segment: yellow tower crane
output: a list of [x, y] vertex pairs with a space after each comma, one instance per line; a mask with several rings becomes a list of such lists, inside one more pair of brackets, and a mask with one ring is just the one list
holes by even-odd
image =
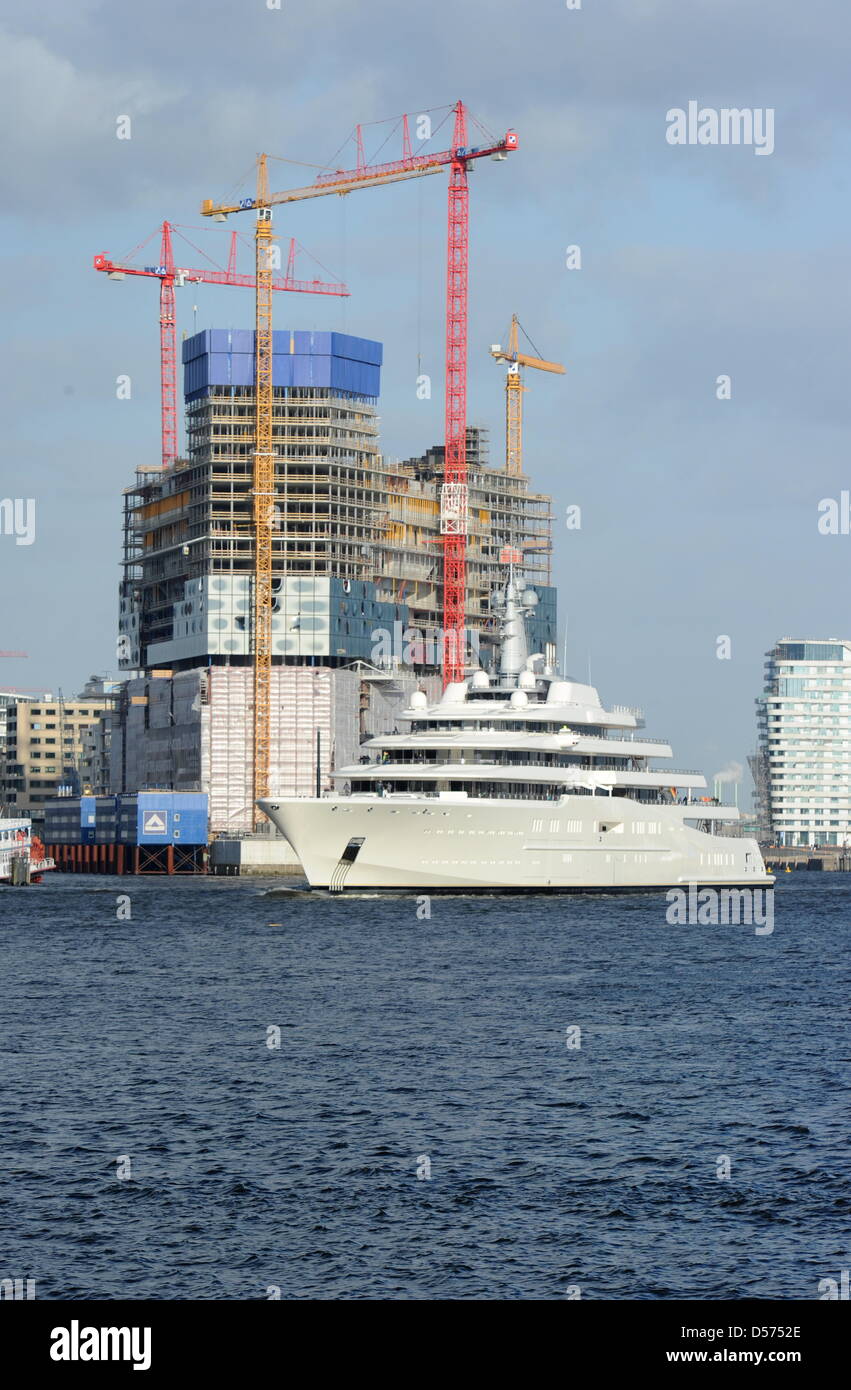
[[518, 329], [522, 328], [516, 314], [512, 316], [508, 346], [504, 349], [498, 344], [492, 344], [490, 351], [495, 360], [508, 364], [506, 380], [506, 470], [508, 474], [522, 475], [522, 396], [525, 389], [520, 367], [529, 367], [553, 373], [565, 374], [565, 367], [561, 364], [547, 361], [537, 356], [531, 356], [518, 351]]
[[[255, 380], [255, 448], [253, 474], [255, 561], [253, 616], [254, 630], [254, 764], [253, 793], [255, 800], [268, 795], [271, 747], [270, 708], [273, 600], [272, 587], [272, 535], [276, 493], [273, 442], [273, 341], [272, 333], [273, 238], [266, 155], [261, 153], [258, 162], [255, 237], [256, 267]], [[255, 805], [255, 820], [259, 814]]]

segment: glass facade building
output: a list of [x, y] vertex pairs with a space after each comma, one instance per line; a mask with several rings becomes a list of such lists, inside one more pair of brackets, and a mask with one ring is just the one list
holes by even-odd
[[756, 780], [761, 825], [774, 843], [784, 846], [851, 845], [851, 642], [838, 639], [782, 640], [767, 654], [765, 689], [757, 701], [759, 748]]

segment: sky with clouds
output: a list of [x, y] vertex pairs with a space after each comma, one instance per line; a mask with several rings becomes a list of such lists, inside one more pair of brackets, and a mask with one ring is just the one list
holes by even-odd
[[[764, 652], [780, 635], [851, 636], [848, 594], [851, 537], [819, 534], [818, 502], [849, 488], [847, 346], [851, 306], [847, 268], [850, 12], [842, 0], [586, 0], [577, 11], [560, 0], [432, 0], [428, 3], [234, 0], [8, 4], [0, 4], [0, 112], [8, 149], [0, 174], [6, 443], [0, 496], [36, 498], [36, 542], [25, 547], [0, 534], [4, 623], [0, 648], [28, 650], [28, 660], [0, 659], [0, 684], [76, 690], [90, 673], [114, 668], [122, 490], [160, 449], [157, 285], [146, 281], [111, 282], [91, 268], [96, 252], [120, 259], [169, 219], [185, 230], [177, 261], [226, 260], [228, 231], [199, 217], [199, 200], [249, 190], [258, 149], [294, 162], [271, 166], [280, 188], [311, 181], [317, 165], [355, 163], [349, 133], [363, 121], [367, 157], [377, 156], [392, 116], [445, 109], [460, 96], [488, 131], [518, 130], [521, 148], [502, 164], [485, 161], [472, 173], [469, 420], [491, 426], [494, 462], [502, 451], [503, 375], [487, 353], [516, 311], [541, 353], [568, 365], [565, 378], [528, 374], [525, 471], [555, 499], [554, 567], [572, 674], [596, 683], [605, 701], [645, 706], [649, 733], [673, 739], [678, 765], [712, 773], [752, 751]], [[350, 300], [276, 295], [278, 326], [344, 329], [385, 343], [381, 406], [383, 451], [404, 458], [441, 439], [446, 180], [444, 175], [348, 197], [292, 206], [275, 216], [278, 236], [298, 238], [300, 274], [347, 280]], [[760, 157], [751, 146], [671, 146], [665, 114], [688, 105], [775, 110], [774, 153]], [[251, 292], [197, 286], [178, 291], [178, 329], [252, 326]], [[418, 369], [434, 377], [433, 400], [416, 398]], [[115, 377], [130, 374], [132, 399], [116, 400]], [[581, 246], [582, 270], [565, 268], [566, 246]], [[716, 378], [731, 376], [731, 400], [716, 399]], [[564, 526], [567, 506], [582, 509], [581, 530]], [[116, 121], [130, 116], [132, 139], [116, 139]], [[718, 637], [731, 638], [732, 659], [717, 660]]]

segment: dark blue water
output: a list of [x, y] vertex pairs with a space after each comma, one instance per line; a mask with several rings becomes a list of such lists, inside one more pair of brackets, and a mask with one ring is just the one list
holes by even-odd
[[[759, 938], [748, 927], [667, 926], [663, 898], [433, 898], [430, 919], [418, 920], [415, 898], [330, 899], [264, 895], [269, 882], [55, 877], [40, 888], [0, 891], [3, 962], [0, 1118], [0, 1277], [35, 1278], [38, 1298], [265, 1298], [271, 1286], [288, 1299], [551, 1299], [578, 1285], [584, 1298], [650, 1299], [816, 1298], [818, 1281], [849, 1266], [848, 1041], [850, 878], [801, 872], [778, 882], [774, 935]], [[133, 920], [116, 920], [118, 891], [129, 893]], [[581, 1048], [568, 1048], [565, 1029], [579, 1025]], [[279, 1049], [266, 1046], [269, 1025], [281, 1028]], [[715, 1175], [722, 1154], [732, 1163], [729, 1180]], [[130, 1177], [117, 1177], [121, 1157], [129, 1155]]]

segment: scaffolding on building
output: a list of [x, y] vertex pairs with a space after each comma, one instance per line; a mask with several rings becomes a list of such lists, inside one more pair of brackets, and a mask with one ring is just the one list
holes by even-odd
[[[409, 623], [422, 632], [430, 653], [439, 636], [444, 608], [439, 496], [443, 477], [443, 447], [435, 447], [419, 458], [391, 464], [380, 455], [375, 403], [314, 388], [276, 388], [273, 412], [276, 500], [272, 547], [273, 582], [288, 576], [328, 577], [371, 582], [381, 602], [407, 606]], [[217, 387], [187, 406], [188, 454], [171, 468], [145, 471], [124, 494], [124, 577], [121, 588], [122, 625], [129, 647], [122, 664], [135, 670], [149, 666], [148, 649], [171, 640], [187, 581], [217, 575], [242, 576], [250, 584], [253, 567], [252, 475], [253, 469], [253, 388]], [[495, 633], [489, 600], [505, 576], [500, 554], [506, 546], [522, 552], [526, 582], [549, 587], [551, 578], [552, 500], [530, 489], [528, 478], [489, 466], [488, 430], [472, 425], [467, 432], [469, 527], [467, 550], [467, 627], [487, 642]], [[351, 659], [351, 653], [327, 653], [331, 664]], [[229, 665], [251, 660], [247, 655], [231, 657]]]

